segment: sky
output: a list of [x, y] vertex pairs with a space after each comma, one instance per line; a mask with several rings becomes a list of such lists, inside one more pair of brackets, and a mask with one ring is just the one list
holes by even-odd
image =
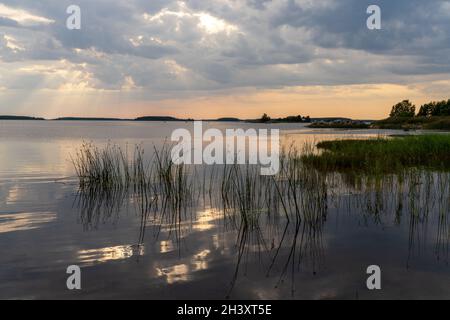
[[[147, 115], [168, 115], [189, 118], [237, 117], [254, 118], [266, 113], [274, 117], [302, 114], [314, 117], [341, 116], [363, 119], [379, 119], [387, 116], [392, 105], [404, 99], [410, 99], [417, 105], [430, 101], [450, 99], [450, 1], [434, 0], [223, 0], [32, 0], [0, 0], [0, 114], [29, 115], [51, 118], [62, 116], [97, 116], [130, 118]], [[381, 8], [381, 30], [368, 30], [366, 23], [368, 6], [373, 4]], [[81, 10], [81, 30], [68, 30], [66, 8], [77, 4]]]

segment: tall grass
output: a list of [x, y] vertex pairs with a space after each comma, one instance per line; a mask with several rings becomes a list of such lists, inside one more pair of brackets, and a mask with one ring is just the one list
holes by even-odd
[[[409, 193], [411, 198], [418, 195], [417, 186], [430, 177], [421, 173], [421, 168], [445, 169], [450, 167], [450, 135], [430, 135], [360, 140], [326, 141], [318, 144], [318, 148], [324, 151], [318, 152], [308, 143], [300, 150], [292, 147], [283, 151], [280, 157], [280, 171], [277, 176], [269, 177], [259, 175], [259, 166], [241, 165], [228, 165], [212, 167], [209, 173], [204, 169], [202, 177], [197, 176], [197, 171], [185, 165], [176, 165], [172, 162], [170, 145], [165, 145], [160, 149], [154, 149], [153, 156], [146, 160], [142, 146], [136, 146], [133, 155], [129, 158], [128, 151], [109, 144], [102, 150], [89, 143], [83, 144], [73, 161], [80, 183], [80, 190], [87, 190], [86, 194], [104, 194], [103, 198], [109, 198], [110, 194], [131, 192], [136, 195], [142, 211], [156, 210], [168, 221], [174, 225], [180, 225], [190, 208], [194, 207], [201, 194], [206, 202], [205, 193], [209, 195], [210, 206], [221, 207], [228, 218], [240, 229], [245, 228], [256, 229], [262, 216], [275, 216], [282, 214], [287, 221], [297, 223], [305, 222], [313, 228], [321, 225], [327, 216], [328, 206], [335, 190], [334, 185], [346, 184], [355, 189], [364, 189], [367, 195], [373, 194], [375, 198], [365, 199], [364, 205], [374, 213], [382, 211], [385, 204], [377, 192], [386, 182], [393, 181], [401, 187], [405, 178], [409, 181]], [[409, 207], [412, 213], [423, 212], [423, 205], [417, 208], [413, 206]], [[346, 173], [338, 177], [332, 172], [341, 172]], [[390, 180], [392, 173], [397, 177]], [[432, 201], [430, 197], [425, 201]]]
[[405, 169], [413, 167], [444, 170], [450, 169], [450, 135], [425, 135], [409, 136], [389, 138], [379, 138], [368, 140], [347, 140], [325, 141], [318, 144], [317, 146], [323, 152], [303, 155], [302, 159], [304, 163], [322, 171], [358, 171], [364, 173], [386, 173], [399, 172]]
[[[205, 203], [207, 193], [212, 206], [221, 207], [226, 215], [237, 225], [252, 228], [258, 225], [261, 215], [273, 216], [281, 213], [287, 221], [298, 223], [303, 221], [312, 225], [320, 225], [326, 218], [329, 200], [333, 198], [334, 186], [345, 184], [355, 189], [364, 189], [366, 194], [370, 194], [369, 190], [377, 190], [389, 181], [393, 181], [399, 186], [407, 185], [402, 180], [409, 180], [409, 194], [413, 197], [417, 195], [417, 186], [430, 180], [429, 175], [423, 173], [422, 168], [443, 169], [450, 169], [450, 135], [431, 135], [359, 140], [325, 141], [317, 145], [323, 152], [318, 152], [308, 143], [300, 150], [292, 147], [283, 151], [280, 157], [280, 171], [277, 176], [269, 177], [259, 175], [259, 166], [241, 165], [227, 165], [210, 168], [210, 173], [204, 168], [202, 177], [198, 176], [196, 170], [184, 165], [176, 165], [172, 162], [170, 145], [165, 145], [160, 149], [154, 149], [153, 156], [146, 159], [144, 149], [139, 144], [130, 158], [127, 148], [124, 152], [120, 147], [109, 144], [102, 149], [85, 142], [72, 160], [79, 178], [80, 190], [86, 190], [86, 194], [103, 194], [106, 199], [110, 194], [131, 192], [137, 195], [142, 208], [148, 211], [153, 207], [163, 213], [170, 212], [171, 219], [180, 222], [189, 207], [193, 207], [201, 194]], [[375, 198], [366, 200], [365, 207], [371, 207], [374, 212], [382, 210], [383, 200]], [[414, 212], [422, 210], [419, 208], [409, 207]], [[333, 172], [346, 173], [338, 177]]]
[[82, 209], [84, 220], [91, 225], [94, 219], [98, 222], [103, 211], [108, 217], [114, 209], [120, 209], [121, 205], [129, 198], [134, 198], [142, 215], [147, 216], [152, 211], [159, 211], [173, 222], [181, 220], [181, 211], [191, 204], [193, 195], [190, 191], [193, 180], [189, 178], [186, 166], [173, 164], [170, 157], [170, 149], [166, 146], [160, 150], [155, 150], [154, 156], [148, 159], [145, 158], [145, 151], [141, 145], [136, 145], [132, 156], [116, 145], [108, 144], [102, 149], [90, 143], [84, 143], [72, 159], [75, 170], [79, 180], [79, 199]]
[[248, 165], [230, 165], [203, 167], [201, 173], [189, 166], [172, 164], [169, 144], [153, 151], [150, 157], [141, 146], [137, 145], [132, 153], [110, 144], [101, 149], [89, 143], [83, 144], [73, 161], [79, 180], [79, 204], [82, 210], [81, 218], [85, 226], [95, 227], [104, 220], [112, 218], [131, 199], [135, 204], [141, 219], [138, 244], [144, 244], [146, 228], [149, 222], [158, 230], [156, 236], [163, 231], [178, 242], [196, 221], [196, 215], [199, 204], [223, 212], [223, 221], [229, 222], [236, 234], [236, 267], [230, 292], [249, 254], [269, 253], [267, 274], [280, 272], [279, 284], [290, 274], [294, 285], [294, 277], [300, 266], [308, 265], [315, 274], [323, 261], [325, 243], [323, 235], [325, 223], [331, 213], [338, 214], [342, 211], [348, 214], [356, 213], [362, 224], [400, 224], [405, 220], [409, 228], [408, 265], [418, 250], [431, 213], [437, 213], [437, 228], [435, 234], [435, 256], [449, 262], [450, 226], [450, 173], [446, 171], [450, 154], [449, 136], [434, 135], [421, 137], [383, 138], [362, 141], [356, 140], [323, 142], [318, 145], [320, 152], [311, 144], [305, 144], [302, 149], [290, 148], [283, 150], [280, 159], [280, 172], [274, 177], [260, 176], [260, 167]]
[[76, 173], [80, 181], [80, 187], [83, 188], [93, 185], [99, 186], [104, 189], [113, 188], [119, 186], [126, 186], [129, 181], [129, 166], [127, 156], [118, 146], [109, 144], [102, 150], [90, 143], [83, 143], [80, 149], [72, 160]]

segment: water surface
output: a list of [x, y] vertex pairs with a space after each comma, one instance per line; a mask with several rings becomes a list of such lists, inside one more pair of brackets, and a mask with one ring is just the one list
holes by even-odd
[[[135, 144], [141, 144], [150, 158], [153, 146], [162, 146], [173, 130], [182, 126], [190, 128], [191, 124], [179, 123], [0, 121], [0, 267], [0, 299], [48, 299], [52, 298], [75, 299], [224, 299], [325, 299], [450, 298], [449, 239], [448, 186], [440, 184], [441, 177], [435, 174], [420, 178], [418, 184], [411, 183], [400, 190], [395, 182], [386, 181], [376, 189], [354, 188], [341, 177], [328, 178], [323, 216], [318, 224], [287, 222], [280, 211], [258, 221], [258, 228], [243, 230], [226, 217], [219, 202], [201, 197], [174, 229], [170, 222], [152, 214], [143, 221], [138, 198], [126, 196], [116, 203], [117, 197], [87, 199], [80, 196], [73, 166], [70, 159], [85, 140], [104, 147], [108, 142], [132, 149]], [[361, 130], [352, 131], [314, 130], [299, 124], [269, 126], [281, 129], [284, 144], [349, 137], [359, 138], [399, 133], [395, 131]], [[369, 291], [366, 287], [366, 267], [376, 264], [382, 268], [382, 291]], [[69, 291], [66, 287], [66, 267], [78, 264], [82, 269], [82, 291]], [[229, 128], [250, 128], [255, 124], [209, 123], [208, 127]], [[255, 125], [264, 129], [268, 125]]]

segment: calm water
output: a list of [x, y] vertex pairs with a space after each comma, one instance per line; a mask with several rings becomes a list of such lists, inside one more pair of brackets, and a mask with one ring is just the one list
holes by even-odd
[[[407, 193], [395, 188], [395, 183], [387, 182], [374, 191], [349, 187], [340, 177], [328, 180], [326, 204], [320, 225], [288, 223], [279, 212], [259, 222], [258, 229], [241, 230], [223, 215], [221, 206], [203, 198], [190, 211], [175, 229], [165, 220], [150, 216], [143, 221], [137, 199], [125, 197], [117, 203], [112, 199], [83, 199], [78, 192], [78, 184], [70, 158], [85, 140], [100, 146], [112, 142], [125, 147], [140, 143], [150, 155], [153, 146], [161, 146], [174, 129], [187, 124], [170, 123], [98, 122], [38, 122], [0, 121], [0, 299], [47, 299], [52, 298], [75, 299], [129, 298], [148, 299], [319, 299], [450, 298], [449, 235], [448, 186], [440, 184], [440, 177], [433, 175], [430, 184], [422, 182], [430, 178], [421, 177], [418, 183], [412, 183]], [[397, 133], [393, 131], [350, 131], [312, 130], [300, 125], [274, 125], [282, 130], [282, 139], [286, 144], [346, 137], [362, 137]], [[382, 290], [374, 292], [366, 289], [366, 267], [376, 264], [382, 268]], [[66, 289], [66, 267], [78, 264], [82, 269], [82, 290], [74, 292]], [[246, 128], [246, 124], [212, 123], [217, 128], [239, 127]], [[398, 198], [406, 199], [399, 209]]]

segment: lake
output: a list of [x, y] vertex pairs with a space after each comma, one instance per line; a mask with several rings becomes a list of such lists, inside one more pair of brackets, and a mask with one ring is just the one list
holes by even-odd
[[[320, 213], [319, 220], [287, 219], [281, 210], [273, 210], [269, 205], [250, 227], [243, 227], [241, 218], [230, 217], [217, 193], [200, 195], [181, 212], [176, 221], [160, 214], [162, 207], [143, 213], [140, 198], [127, 194], [83, 194], [71, 160], [85, 141], [100, 147], [114, 143], [131, 152], [136, 144], [141, 145], [148, 160], [152, 157], [154, 148], [161, 148], [176, 128], [192, 128], [190, 123], [166, 122], [0, 121], [0, 299], [329, 299], [450, 299], [450, 275], [449, 256], [450, 224], [448, 175], [437, 173], [411, 175], [402, 183], [391, 176], [369, 188], [370, 182], [360, 184], [338, 175], [318, 176], [314, 186], [306, 190], [302, 200], [305, 207]], [[403, 133], [391, 130], [350, 130], [310, 129], [301, 124], [273, 124], [217, 123], [211, 122], [204, 125], [213, 128], [279, 128], [284, 146], [331, 139], [371, 137]], [[69, 291], [66, 286], [66, 268], [71, 265], [79, 265], [82, 271], [82, 290]], [[378, 264], [382, 273], [382, 289], [371, 291], [366, 287], [367, 267]]]

